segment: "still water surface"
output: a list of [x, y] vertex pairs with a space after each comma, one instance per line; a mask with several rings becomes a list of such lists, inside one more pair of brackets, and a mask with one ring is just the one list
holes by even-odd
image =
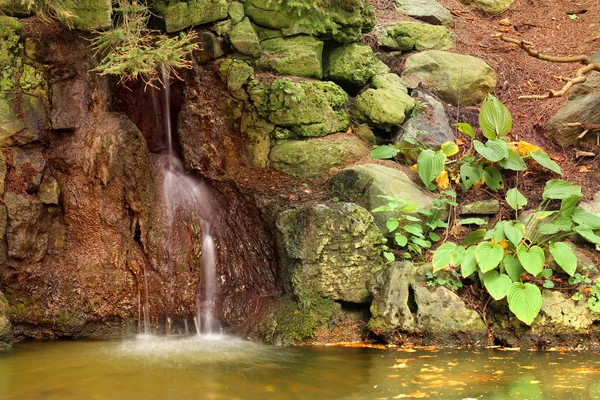
[[221, 336], [199, 337], [138, 338], [118, 341], [41, 341], [17, 343], [11, 352], [0, 354], [0, 399], [9, 400], [20, 399], [95, 399], [140, 399], [144, 400], [161, 399], [279, 399], [283, 400], [428, 398], [435, 399], [600, 399], [600, 353], [521, 352], [490, 350], [424, 349], [420, 350], [328, 347], [272, 347]]

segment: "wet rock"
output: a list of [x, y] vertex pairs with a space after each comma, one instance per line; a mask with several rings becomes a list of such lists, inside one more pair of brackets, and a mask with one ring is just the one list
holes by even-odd
[[0, 294], [0, 352], [8, 350], [12, 347], [12, 333], [11, 326], [10, 322], [8, 318], [8, 312], [9, 308], [8, 303], [5, 297], [1, 291]]
[[229, 37], [232, 45], [236, 50], [242, 54], [254, 57], [258, 57], [261, 55], [262, 51], [258, 36], [249, 19], [247, 17], [235, 25], [231, 31]]
[[48, 170], [46, 170], [38, 190], [37, 195], [41, 202], [47, 205], [58, 205], [60, 198], [60, 186], [58, 182], [52, 175]]
[[450, 27], [454, 27], [454, 21], [449, 10], [442, 6], [434, 0], [395, 0], [395, 2], [399, 11], [409, 16], [427, 23], [435, 25], [442, 25]]
[[[429, 195], [409, 178], [405, 173], [400, 170], [377, 164], [366, 164], [347, 168], [339, 172], [330, 179], [329, 186], [332, 196], [336, 196], [342, 201], [346, 201], [358, 204], [370, 211], [388, 202], [380, 196], [392, 196], [397, 195], [410, 203], [418, 203], [418, 209], [430, 209], [433, 205], [433, 201]], [[397, 215], [391, 212], [378, 212], [373, 214], [376, 223], [382, 232], [387, 232], [386, 223], [389, 218]], [[414, 212], [412, 215], [417, 216]]]
[[418, 51], [429, 50], [448, 50], [455, 46], [456, 42], [456, 36], [445, 27], [406, 21], [392, 23], [385, 26], [380, 30], [378, 40], [378, 45], [383, 48], [392, 50], [403, 51], [410, 51], [414, 49]]
[[311, 36], [306, 36], [300, 35], [287, 38], [277, 38], [267, 39], [261, 42], [264, 54], [256, 64], [258, 69], [269, 70], [275, 71], [280, 74], [302, 77], [312, 77], [317, 79], [321, 79], [323, 74], [322, 67], [322, 56], [324, 43], [320, 40]]
[[365, 302], [369, 296], [366, 284], [376, 272], [384, 266], [380, 246], [382, 237], [369, 212], [356, 204], [342, 203], [331, 207], [317, 204], [284, 211], [277, 218], [277, 236], [284, 267], [293, 291], [300, 303], [316, 296], [329, 299], [357, 303]]
[[508, 8], [515, 0], [461, 0], [463, 4], [467, 4], [486, 12], [489, 14], [498, 14]]
[[404, 139], [418, 142], [425, 147], [434, 147], [439, 146], [449, 141], [454, 141], [454, 133], [451, 127], [444, 109], [443, 105], [433, 97], [413, 89], [412, 96], [415, 100], [415, 107], [410, 118], [403, 123], [394, 141], [402, 147], [407, 148], [413, 146]]
[[23, 149], [21, 148], [14, 148], [12, 151], [12, 155], [14, 171], [19, 181], [22, 182], [22, 188], [29, 193], [36, 192], [42, 180], [43, 173], [46, 166], [46, 158], [42, 149], [36, 148]]
[[325, 75], [330, 79], [339, 84], [356, 90], [361, 88], [375, 76], [380, 73], [386, 73], [390, 71], [388, 67], [381, 61], [377, 59], [370, 46], [356, 43], [336, 47], [328, 56], [326, 64], [327, 64]]
[[271, 148], [271, 134], [276, 126], [272, 124], [255, 115], [253, 115], [245, 130], [247, 138], [246, 148], [248, 153], [250, 163], [254, 166], [260, 168], [266, 168], [269, 163], [269, 155]]
[[592, 313], [587, 307], [583, 301], [576, 302], [570, 298], [566, 298], [561, 292], [557, 291], [543, 290], [542, 307], [539, 315], [536, 317], [531, 326], [531, 334], [537, 335], [542, 334], [554, 335], [569, 332], [567, 333], [585, 332], [596, 321], [600, 321], [600, 314]]
[[20, 260], [27, 260], [31, 262], [36, 262], [41, 260], [46, 253], [48, 242], [48, 226], [47, 213], [42, 202], [35, 197], [11, 192], [7, 192], [4, 197], [8, 216], [7, 236], [8, 250], [8, 256]]
[[57, 130], [78, 128], [85, 119], [89, 113], [90, 95], [89, 87], [85, 80], [80, 78], [73, 78], [75, 79], [61, 80], [52, 84], [51, 87], [52, 98], [50, 114], [50, 120], [52, 128]]
[[369, 154], [371, 147], [357, 137], [340, 134], [324, 138], [289, 141], [272, 147], [269, 157], [271, 167], [281, 172], [295, 176], [324, 178], [335, 168], [357, 160]]
[[424, 87], [433, 91], [440, 99], [451, 104], [464, 106], [478, 104], [484, 100], [487, 95], [493, 91], [497, 83], [497, 76], [493, 69], [483, 61], [471, 56], [456, 54], [436, 50], [432, 50], [411, 55], [406, 59], [405, 68], [401, 76], [411, 87], [416, 87], [420, 82]]
[[200, 49], [193, 51], [193, 57], [200, 62], [219, 58], [227, 54], [230, 50], [224, 38], [218, 36], [212, 32], [206, 31], [197, 32], [198, 36], [195, 42], [200, 44]]
[[279, 79], [269, 83], [254, 81], [248, 84], [248, 90], [252, 103], [260, 114], [269, 122], [286, 129], [300, 137], [310, 137], [323, 136], [333, 133], [346, 131], [350, 124], [350, 119], [344, 110], [349, 98], [342, 88], [331, 82], [320, 82], [308, 81], [294, 82], [289, 79]]
[[227, 0], [180, 1], [153, 0], [152, 3], [158, 14], [164, 18], [167, 32], [176, 32], [195, 25], [200, 25], [215, 21], [222, 20], [227, 18], [229, 9]]
[[366, 142], [373, 145], [377, 143], [377, 139], [371, 128], [370, 128], [368, 124], [361, 124], [359, 125], [354, 127], [354, 132], [355, 134]]
[[7, 173], [7, 167], [6, 158], [3, 152], [0, 151], [0, 196], [3, 196], [5, 191], [5, 185]]
[[468, 215], [472, 214], [481, 215], [493, 215], [497, 214], [500, 210], [500, 205], [499, 201], [494, 199], [484, 200], [478, 201], [461, 206], [459, 211], [459, 215]]

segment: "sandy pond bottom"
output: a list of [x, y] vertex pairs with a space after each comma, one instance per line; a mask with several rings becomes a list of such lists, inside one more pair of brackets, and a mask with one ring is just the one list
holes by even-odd
[[223, 336], [199, 337], [141, 337], [117, 341], [36, 341], [17, 343], [11, 352], [0, 354], [0, 399], [144, 399], [378, 399], [409, 398], [454, 399], [600, 399], [600, 354], [595, 352], [522, 352], [491, 350], [427, 349], [420, 350], [329, 347], [272, 347]]

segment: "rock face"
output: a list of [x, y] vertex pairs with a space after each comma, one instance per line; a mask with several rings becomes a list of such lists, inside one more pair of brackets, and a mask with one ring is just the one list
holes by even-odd
[[407, 51], [415, 50], [419, 51], [428, 50], [448, 50], [455, 46], [456, 42], [456, 36], [445, 27], [405, 21], [400, 21], [385, 26], [379, 31], [378, 45], [383, 48], [392, 50]]
[[295, 176], [325, 178], [335, 168], [357, 160], [369, 154], [371, 147], [357, 137], [342, 134], [325, 138], [289, 141], [272, 147], [269, 157], [271, 167], [281, 172]]
[[277, 217], [278, 242], [283, 254], [283, 265], [293, 287], [293, 292], [300, 300], [318, 296], [329, 299], [355, 303], [363, 303], [370, 297], [365, 283], [383, 266], [383, 259], [378, 245], [382, 238], [381, 234], [368, 211], [354, 204], [343, 203], [330, 207], [319, 205], [308, 206], [297, 210], [286, 210]]
[[[330, 181], [329, 186], [332, 193], [343, 201], [349, 201], [360, 205], [370, 211], [382, 205], [387, 204], [387, 200], [380, 197], [397, 195], [409, 202], [418, 204], [418, 209], [427, 209], [433, 206], [432, 200], [426, 192], [410, 180], [408, 176], [400, 170], [376, 164], [366, 164], [347, 168], [334, 175]], [[385, 226], [388, 219], [394, 215], [393, 213], [383, 212], [374, 213], [375, 222], [382, 232], [388, 232]]]
[[263, 57], [257, 61], [257, 68], [265, 70], [270, 70], [275, 71], [280, 74], [321, 79], [323, 74], [322, 67], [322, 56], [324, 43], [320, 40], [311, 36], [294, 36], [287, 38], [274, 38], [265, 40], [261, 43], [264, 51]]
[[66, 21], [67, 23], [71, 23], [76, 29], [88, 31], [107, 29], [111, 27], [112, 1], [110, 0], [78, 0], [76, 1], [66, 1], [61, 4], [65, 12], [73, 14], [73, 18]]
[[10, 322], [8, 318], [9, 305], [1, 291], [0, 293], [0, 352], [10, 349], [12, 345], [12, 335], [11, 326]]
[[384, 63], [377, 59], [373, 51], [369, 46], [355, 43], [335, 48], [328, 56], [326, 71], [326, 76], [337, 83], [355, 90], [361, 88], [373, 78], [376, 74], [389, 72], [389, 68]]
[[248, 18], [243, 18], [241, 22], [237, 23], [232, 30], [229, 35], [231, 43], [240, 53], [253, 57], [258, 57], [261, 55], [262, 51], [258, 36], [251, 23]]
[[434, 0], [395, 0], [398, 10], [403, 13], [409, 16], [427, 23], [452, 27], [454, 26], [454, 21], [450, 12]]
[[465, 106], [478, 104], [484, 100], [487, 95], [493, 91], [497, 83], [497, 76], [493, 69], [483, 61], [471, 56], [455, 54], [436, 50], [432, 50], [409, 56], [406, 61], [402, 77], [411, 87], [416, 87], [420, 82], [425, 87], [431, 90], [444, 101], [452, 104]]
[[176, 32], [191, 26], [204, 24], [215, 21], [226, 19], [228, 16], [228, 4], [227, 0], [202, 0], [180, 1], [158, 0], [153, 0], [152, 4], [157, 11], [164, 19], [167, 32]]
[[486, 12], [490, 14], [498, 14], [510, 6], [515, 0], [461, 0], [463, 4], [468, 4], [474, 7]]

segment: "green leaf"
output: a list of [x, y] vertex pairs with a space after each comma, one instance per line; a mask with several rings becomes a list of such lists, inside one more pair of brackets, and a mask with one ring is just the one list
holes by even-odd
[[484, 275], [484, 285], [492, 297], [496, 300], [500, 300], [505, 297], [508, 291], [512, 284], [512, 280], [508, 275], [504, 274], [499, 274], [497, 271], [493, 270], [488, 272]]
[[402, 229], [407, 232], [420, 238], [424, 238], [423, 231], [423, 227], [419, 224], [409, 224], [411, 225], [407, 225]]
[[434, 232], [429, 232], [428, 235], [430, 240], [434, 241], [435, 242], [439, 241], [442, 238], [439, 235]]
[[594, 297], [590, 297], [588, 300], [587, 304], [589, 309], [594, 312], [596, 313], [600, 313], [600, 301], [598, 301], [598, 299]]
[[482, 156], [489, 161], [493, 162], [497, 162], [508, 157], [508, 147], [507, 143], [502, 140], [498, 139], [492, 139], [494, 140], [489, 140], [484, 144], [478, 140], [474, 140], [473, 143], [475, 150]]
[[544, 200], [551, 199], [559, 199], [561, 200], [575, 195], [582, 196], [581, 190], [581, 186], [575, 185], [568, 181], [559, 179], [552, 179], [547, 182], [542, 196]]
[[512, 129], [512, 118], [508, 110], [497, 98], [490, 94], [483, 103], [479, 116], [479, 122], [484, 136], [489, 139], [494, 139], [505, 136]]
[[417, 159], [417, 170], [418, 174], [425, 185], [425, 186], [429, 187], [431, 183], [443, 170], [446, 157], [443, 153], [434, 151], [430, 149], [422, 150]]
[[543, 284], [543, 287], [547, 289], [550, 289], [554, 288], [555, 285], [554, 284], [551, 280], [545, 280]]
[[544, 250], [540, 247], [536, 245], [528, 249], [525, 245], [519, 245], [517, 248], [517, 256], [523, 267], [526, 271], [535, 276], [539, 274], [543, 269], [545, 261], [545, 257]]
[[484, 168], [483, 177], [484, 181], [489, 188], [493, 191], [497, 191], [503, 187], [503, 182], [502, 177], [498, 169], [493, 166], [488, 166]]
[[520, 209], [527, 204], [527, 200], [521, 193], [518, 189], [514, 188], [512, 188], [507, 191], [506, 196], [506, 200], [509, 205], [515, 210], [519, 210]]
[[561, 175], [562, 175], [562, 171], [558, 164], [552, 160], [550, 158], [548, 154], [540, 150], [536, 150], [529, 153], [530, 156], [539, 164], [548, 169]]
[[385, 252], [384, 250], [383, 254], [386, 259], [391, 262], [395, 260], [395, 256], [394, 254], [390, 252]]
[[574, 228], [574, 231], [580, 235], [586, 240], [591, 243], [596, 244], [600, 244], [600, 237], [596, 235], [593, 231], [585, 227], [579, 227], [579, 226]]
[[538, 226], [537, 230], [539, 234], [546, 235], [551, 235], [561, 231], [561, 227], [560, 226], [550, 222], [551, 223], [544, 223]]
[[518, 259], [511, 255], [512, 254], [508, 254], [504, 256], [502, 263], [503, 263], [505, 270], [514, 283], [520, 281], [522, 275], [525, 271]]
[[399, 223], [398, 219], [394, 218], [390, 218], [386, 223], [386, 227], [390, 233], [394, 231], [399, 227]]
[[416, 222], [420, 223], [423, 221], [420, 218], [412, 216], [413, 215], [403, 215], [403, 218], [408, 221], [412, 222]]
[[476, 164], [465, 163], [461, 165], [460, 170], [460, 177], [464, 187], [467, 191], [469, 189], [483, 178], [483, 173], [484, 171], [482, 167]]
[[475, 137], [475, 133], [471, 125], [467, 123], [456, 123], [452, 125], [456, 127], [457, 127], [458, 131], [468, 136], [472, 139], [476, 138]]
[[452, 253], [457, 249], [457, 245], [451, 242], [446, 242], [439, 247], [435, 252], [432, 259], [433, 267], [433, 273], [443, 269], [450, 265], [452, 261], [451, 257]]
[[399, 151], [395, 146], [387, 145], [384, 145], [380, 146], [374, 147], [370, 155], [372, 157], [370, 158], [381, 159], [390, 159], [395, 157], [399, 152]]
[[529, 326], [541, 310], [542, 302], [542, 296], [538, 287], [533, 284], [516, 282], [512, 284], [507, 293], [507, 299], [510, 311], [514, 313], [517, 318]]
[[568, 275], [573, 276], [576, 270], [577, 264], [577, 258], [570, 246], [562, 242], [552, 243], [552, 241], [549, 245], [549, 251], [552, 255], [557, 264], [565, 271]]
[[[561, 204], [559, 213], [561, 217], [570, 219], [575, 211], [577, 202], [580, 200], [581, 196], [576, 195], [565, 198], [561, 202]], [[569, 224], [570, 226], [570, 221]]]
[[394, 237], [394, 239], [398, 246], [403, 247], [405, 247], [406, 246], [408, 242], [408, 238], [405, 236], [399, 233], [396, 233]]
[[600, 229], [600, 217], [597, 216], [586, 211], [580, 207], [576, 207], [573, 213], [572, 217], [573, 221], [579, 225], [587, 228], [591, 230], [596, 230]]
[[458, 225], [468, 225], [472, 224], [479, 225], [486, 225], [487, 223], [487, 221], [483, 220], [485, 219], [472, 217], [473, 218], [467, 218], [463, 219], [458, 222]]
[[464, 279], [477, 271], [478, 265], [476, 258], [476, 247], [471, 245], [466, 251], [465, 256], [461, 264], [461, 274]]
[[489, 242], [482, 242], [477, 246], [476, 251], [476, 259], [478, 263], [482, 273], [485, 273], [492, 270], [498, 266], [500, 262], [503, 258], [504, 252], [502, 247], [498, 244], [493, 244]]
[[499, 161], [499, 165], [504, 169], [516, 171], [523, 171], [527, 169], [525, 162], [521, 156], [517, 153], [509, 149], [508, 153], [508, 157], [504, 159]]
[[457, 266], [459, 265], [463, 262], [466, 255], [466, 251], [464, 247], [460, 246], [458, 246], [451, 255], [451, 260], [453, 265]]
[[427, 240], [417, 237], [412, 237], [411, 240], [413, 243], [422, 248], [430, 248], [431, 246], [431, 242]]
[[513, 221], [508, 221], [504, 226], [504, 233], [506, 237], [515, 247], [519, 245], [524, 236], [525, 227], [522, 223]]
[[464, 238], [462, 242], [460, 244], [465, 247], [478, 243], [484, 239], [486, 231], [485, 229], [479, 229], [472, 232]]

